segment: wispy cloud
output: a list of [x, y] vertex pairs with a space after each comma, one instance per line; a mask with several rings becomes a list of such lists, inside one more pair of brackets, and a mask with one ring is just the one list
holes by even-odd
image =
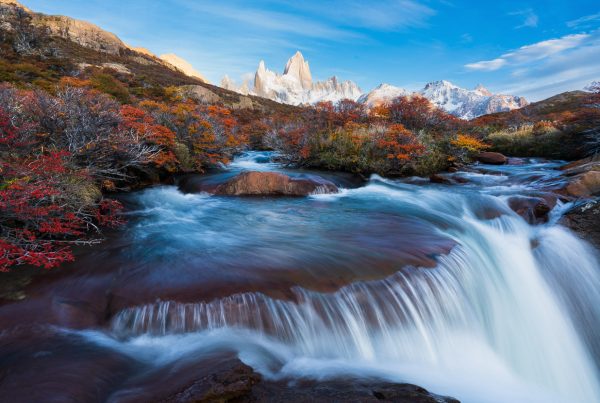
[[537, 27], [539, 22], [539, 18], [537, 14], [530, 8], [521, 10], [509, 13], [509, 15], [518, 16], [522, 19], [522, 23], [514, 27], [516, 29], [528, 27], [534, 28]]
[[506, 77], [503, 91], [528, 96], [535, 100], [563, 91], [582, 88], [589, 82], [600, 78], [600, 29], [591, 32], [569, 35], [524, 46], [514, 51], [506, 53], [495, 59], [467, 64], [466, 68], [471, 71], [489, 72], [505, 68], [509, 73]]
[[333, 16], [342, 19], [344, 23], [349, 25], [372, 29], [392, 31], [412, 27], [421, 27], [427, 25], [427, 20], [431, 17], [436, 14], [435, 10], [419, 2], [410, 0], [391, 0], [375, 2], [355, 1], [342, 1], [340, 7], [332, 8], [328, 6], [329, 10], [334, 10]]
[[593, 25], [597, 22], [600, 22], [600, 12], [598, 12], [598, 13], [581, 17], [577, 19], [569, 21], [565, 24], [569, 27], [574, 28], [587, 28]]
[[194, 11], [212, 15], [222, 19], [232, 20], [236, 22], [262, 30], [286, 33], [297, 35], [304, 37], [323, 38], [333, 40], [350, 39], [360, 37], [361, 35], [350, 30], [336, 27], [311, 18], [278, 11], [273, 11], [245, 6], [228, 5], [218, 2], [204, 2], [200, 3], [187, 0], [178, 0], [179, 3]]
[[564, 36], [560, 38], [547, 40], [524, 46], [512, 52], [505, 53], [498, 58], [492, 60], [482, 61], [466, 64], [465, 67], [470, 70], [494, 71], [507, 66], [533, 62], [543, 59], [564, 51], [584, 44], [586, 40], [590, 38], [591, 34], [573, 34]]

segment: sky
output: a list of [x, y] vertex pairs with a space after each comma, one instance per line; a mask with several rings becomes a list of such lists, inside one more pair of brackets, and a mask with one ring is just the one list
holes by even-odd
[[383, 82], [413, 90], [421, 89], [427, 82], [444, 79], [466, 88], [473, 88], [480, 82], [493, 92], [525, 96], [529, 100], [536, 101], [567, 90], [582, 89], [593, 81], [600, 81], [600, 0], [542, 1], [385, 0], [371, 1], [347, 0], [162, 0], [21, 0], [23, 4], [35, 11], [66, 15], [92, 22], [116, 34], [126, 43], [147, 48], [155, 54], [175, 53], [189, 61], [213, 83], [218, 84], [226, 73], [237, 82], [252, 78], [260, 60], [264, 60], [269, 69], [282, 72], [288, 58], [299, 49], [308, 61], [314, 78], [325, 79], [331, 76], [355, 81], [363, 91], [368, 91]]

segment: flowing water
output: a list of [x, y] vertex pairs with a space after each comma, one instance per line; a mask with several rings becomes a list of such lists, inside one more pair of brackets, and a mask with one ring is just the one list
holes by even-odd
[[[83, 251], [71, 274], [58, 277], [52, 286], [35, 287], [33, 301], [0, 306], [0, 319], [14, 315], [50, 326], [52, 335], [35, 336], [45, 339], [60, 337], [60, 349], [55, 342], [45, 349], [58, 355], [78, 344], [77, 352], [103, 351], [133, 362], [125, 372], [131, 381], [114, 386], [108, 396], [115, 401], [129, 392], [149, 386], [141, 373], [173, 371], [174, 363], [198, 359], [215, 351], [231, 351], [269, 379], [368, 377], [414, 383], [467, 402], [600, 402], [600, 269], [596, 251], [556, 223], [567, 206], [558, 202], [547, 223], [531, 225], [508, 207], [514, 197], [548, 197], [562, 182], [556, 163], [530, 160], [524, 164], [498, 167], [480, 166], [478, 170], [445, 175], [464, 184], [438, 186], [422, 179], [389, 180], [376, 176], [361, 184], [344, 175], [323, 174], [342, 188], [339, 194], [292, 198], [238, 198], [183, 193], [175, 186], [159, 186], [126, 197], [130, 219], [126, 230], [116, 233], [99, 251]], [[226, 171], [193, 179], [214, 184], [244, 170], [281, 170], [297, 176], [313, 174], [285, 169], [270, 161], [270, 153], [248, 153], [235, 160]], [[80, 316], [101, 302], [108, 297], [108, 307], [91, 323]], [[42, 319], [30, 312], [49, 305], [54, 309]], [[22, 344], [9, 343], [11, 354], [24, 357]]]

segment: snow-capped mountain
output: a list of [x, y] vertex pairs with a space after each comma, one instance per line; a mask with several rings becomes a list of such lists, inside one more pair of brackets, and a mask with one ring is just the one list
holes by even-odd
[[223, 88], [235, 91], [245, 95], [250, 94], [268, 98], [278, 102], [295, 105], [312, 104], [322, 101], [329, 101], [336, 102], [342, 99], [351, 99], [364, 104], [369, 108], [390, 102], [395, 98], [402, 96], [420, 95], [425, 97], [438, 107], [458, 117], [465, 119], [470, 119], [486, 114], [511, 110], [525, 106], [529, 103], [522, 97], [509, 95], [493, 94], [480, 84], [473, 90], [464, 89], [444, 80], [431, 82], [426, 85], [422, 90], [414, 92], [398, 87], [387, 84], [381, 84], [370, 92], [363, 94], [358, 86], [352, 81], [339, 81], [335, 76], [323, 81], [313, 81], [309, 64], [299, 51], [287, 61], [283, 74], [272, 71], [266, 68], [264, 61], [260, 62], [254, 77], [253, 86], [246, 82], [238, 86], [226, 75], [220, 84]]
[[486, 114], [521, 108], [529, 103], [522, 97], [509, 95], [493, 94], [480, 84], [473, 90], [464, 89], [444, 80], [428, 83], [422, 90], [414, 92], [387, 84], [382, 84], [370, 92], [361, 96], [358, 101], [370, 108], [374, 106], [386, 103], [399, 96], [421, 95], [438, 107], [458, 117], [465, 119], [471, 119]]
[[370, 108], [391, 102], [394, 99], [403, 96], [407, 96], [411, 95], [411, 92], [403, 88], [397, 87], [387, 84], [381, 84], [370, 92], [362, 95], [359, 97], [358, 102], [363, 104]]
[[529, 103], [522, 97], [509, 95], [493, 94], [480, 84], [473, 90], [468, 90], [457, 86], [447, 81], [443, 80], [429, 83], [419, 93], [428, 99], [434, 104], [439, 107], [454, 115], [464, 119], [469, 119], [486, 114], [505, 111], [520, 108]]
[[260, 62], [256, 72], [252, 89], [248, 90], [248, 85], [237, 86], [229, 77], [225, 76], [221, 83], [221, 87], [243, 93], [248, 93], [271, 99], [278, 102], [295, 105], [312, 104], [322, 101], [330, 101], [334, 102], [344, 99], [356, 100], [361, 96], [362, 92], [358, 86], [352, 81], [339, 81], [336, 76], [323, 81], [313, 81], [308, 61], [304, 59], [303, 55], [299, 51], [287, 61], [283, 74], [279, 74], [266, 68], [264, 61]]

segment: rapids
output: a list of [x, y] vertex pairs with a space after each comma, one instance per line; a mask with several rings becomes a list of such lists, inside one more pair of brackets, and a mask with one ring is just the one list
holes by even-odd
[[[137, 379], [149, 371], [172, 370], [174, 363], [193, 360], [215, 351], [232, 351], [268, 379], [367, 377], [414, 383], [465, 402], [600, 402], [600, 266], [596, 250], [556, 223], [568, 206], [558, 202], [546, 224], [530, 225], [507, 205], [512, 196], [547, 196], [562, 183], [558, 163], [530, 160], [521, 165], [479, 166], [472, 171], [444, 175], [467, 183], [456, 185], [432, 184], [420, 178], [390, 180], [373, 175], [367, 183], [358, 183], [347, 175], [322, 173], [341, 187], [340, 193], [299, 198], [237, 198], [184, 193], [175, 186], [161, 186], [124, 196], [130, 224], [95, 251], [81, 250], [78, 262], [48, 285], [37, 285], [30, 300], [0, 306], [0, 317], [6, 325], [0, 339], [11, 337], [10, 322], [25, 318], [60, 338], [61, 348], [51, 345], [43, 350], [58, 355], [68, 346], [109, 352], [131, 363], [126, 376]], [[272, 154], [252, 152], [239, 157], [223, 171], [194, 179], [219, 182], [243, 170], [280, 170], [292, 175], [308, 175], [312, 173], [285, 169], [272, 161]], [[81, 320], [81, 301], [90, 306], [102, 306], [103, 297], [109, 299], [95, 321]], [[23, 348], [0, 342], [0, 358], [8, 353], [24, 357]], [[130, 386], [127, 382], [107, 394], [114, 400]], [[52, 314], [31, 314], [32, 310], [47, 305], [51, 300]]]

